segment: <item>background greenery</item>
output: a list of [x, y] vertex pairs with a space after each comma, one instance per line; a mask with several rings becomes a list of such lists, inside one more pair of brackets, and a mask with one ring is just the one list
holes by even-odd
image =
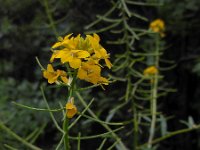
[[[42, 112], [36, 112], [20, 108], [10, 103], [13, 101], [19, 102], [31, 106], [45, 108], [39, 87], [42, 84], [46, 85], [46, 81], [42, 77], [40, 69], [35, 60], [35, 56], [38, 56], [42, 64], [46, 65], [50, 54], [49, 51], [51, 45], [56, 41], [55, 32], [51, 27], [46, 10], [45, 1], [39, 0], [0, 0], [0, 44], [0, 49], [1, 53], [0, 58], [0, 121], [2, 121], [17, 134], [23, 137], [27, 137], [32, 132], [37, 129], [41, 131], [39, 135], [32, 142], [45, 149], [54, 149], [53, 147], [60, 137], [55, 130], [48, 113]], [[168, 48], [164, 55], [164, 58], [174, 60], [177, 65], [173, 70], [165, 73], [165, 79], [170, 86], [177, 89], [177, 93], [170, 93], [162, 102], [162, 108], [165, 114], [169, 116], [173, 115], [174, 119], [169, 120], [168, 125], [170, 131], [182, 128], [185, 124], [180, 124], [178, 120], [187, 120], [190, 115], [196, 123], [200, 122], [200, 103], [199, 99], [200, 95], [200, 89], [199, 85], [200, 81], [200, 60], [199, 56], [200, 52], [200, 46], [199, 42], [200, 36], [200, 22], [199, 18], [200, 10], [200, 0], [145, 0], [149, 2], [154, 2], [163, 3], [162, 7], [133, 7], [136, 11], [147, 18], [151, 21], [157, 18], [162, 18], [166, 24], [166, 36], [165, 41]], [[60, 36], [72, 32], [76, 34], [85, 32], [84, 27], [96, 19], [96, 14], [102, 14], [111, 7], [110, 0], [48, 0], [49, 9], [55, 22], [55, 26]], [[115, 83], [108, 86], [104, 92], [101, 88], [96, 88], [91, 91], [86, 91], [91, 94], [84, 94], [88, 102], [94, 95], [97, 100], [94, 105], [96, 112], [102, 119], [106, 119], [109, 111], [114, 106], [110, 104], [119, 102], [118, 98], [120, 94], [119, 90], [125, 88], [123, 84]], [[162, 150], [181, 150], [200, 149], [200, 136], [199, 131], [193, 131], [186, 134], [173, 137], [160, 143]], [[80, 129], [85, 135], [93, 133], [104, 131], [100, 126], [92, 124], [86, 119], [82, 119], [80, 123], [73, 128], [71, 132], [76, 134]], [[50, 88], [46, 93], [51, 106], [55, 108], [59, 107], [57, 101], [65, 101], [65, 96], [66, 92], [63, 88], [58, 89]], [[106, 41], [119, 38], [108, 32], [100, 33], [102, 39], [101, 43], [111, 54], [111, 60], [114, 61], [117, 51], [120, 47], [108, 45]], [[0, 149], [5, 149], [4, 144], [14, 145], [18, 144], [17, 148], [22, 149], [26, 149], [3, 131], [0, 129]], [[84, 141], [81, 149], [95, 149], [97, 140]], [[136, 24], [148, 28], [149, 22], [141, 23], [136, 20]], [[120, 110], [119, 115], [122, 118], [115, 118], [116, 122], [123, 119], [124, 110]], [[93, 28], [96, 29], [106, 26], [103, 24], [99, 24]], [[59, 121], [63, 120], [57, 115]], [[149, 41], [144, 40], [144, 44]]]

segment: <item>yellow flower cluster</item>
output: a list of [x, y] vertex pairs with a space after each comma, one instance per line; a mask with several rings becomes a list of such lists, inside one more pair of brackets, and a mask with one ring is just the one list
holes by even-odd
[[165, 25], [164, 21], [160, 19], [157, 19], [155, 20], [150, 23], [150, 27], [149, 28], [154, 32], [159, 33], [161, 37], [164, 37], [166, 35], [164, 33], [165, 29]]
[[154, 66], [149, 66], [151, 67], [147, 67], [143, 72], [144, 75], [153, 75], [158, 73], [158, 69]]
[[[109, 69], [113, 66], [109, 60], [109, 55], [105, 49], [99, 44], [100, 40], [100, 37], [96, 34], [90, 35], [86, 35], [86, 37], [84, 38], [80, 36], [80, 34], [75, 37], [73, 37], [71, 33], [63, 38], [60, 37], [58, 42], [56, 42], [52, 47], [53, 49], [53, 53], [50, 59], [50, 62], [53, 63], [55, 59], [59, 59], [62, 64], [64, 64], [68, 63], [71, 68], [75, 70], [77, 70], [77, 77], [82, 80], [95, 84], [103, 84], [108, 85], [109, 81], [105, 78], [101, 76], [101, 72], [102, 66], [99, 61], [103, 59], [106, 65]], [[55, 72], [52, 66], [52, 65], [49, 64], [47, 68], [48, 69], [43, 72], [43, 76], [47, 79], [49, 83], [53, 83], [55, 82], [60, 78], [65, 83], [68, 81], [66, 72], [58, 70]]]

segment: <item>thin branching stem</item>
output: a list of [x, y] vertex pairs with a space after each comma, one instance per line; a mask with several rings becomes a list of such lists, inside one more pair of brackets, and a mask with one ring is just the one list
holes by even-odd
[[1, 122], [0, 123], [0, 129], [4, 130], [6, 132], [17, 140], [22, 143], [26, 146], [32, 150], [42, 150], [42, 149], [34, 145], [33, 145], [22, 138], [15, 133], [9, 128]]
[[[51, 118], [54, 123], [56, 127], [61, 133], [65, 134], [64, 130], [62, 130], [60, 126], [58, 124], [52, 112], [50, 111], [49, 112], [49, 113], [51, 117]], [[43, 98], [48, 109], [50, 110], [49, 104], [48, 104], [44, 91], [44, 90], [42, 86], [40, 87], [42, 94]]]
[[44, 4], [46, 13], [50, 23], [50, 25], [56, 37], [58, 37], [58, 33], [55, 26], [54, 20], [52, 16], [52, 14], [49, 7], [48, 0], [44, 0]]
[[[157, 99], [158, 95], [157, 97], [158, 91], [158, 73], [156, 73], [153, 78], [152, 83], [152, 90], [151, 105], [151, 111], [152, 117], [150, 129], [150, 133], [148, 141], [148, 146], [150, 149], [152, 145], [152, 141], [153, 139], [155, 134], [156, 122], [157, 106]], [[159, 39], [160, 41], [159, 36], [157, 33], [156, 38], [156, 50], [155, 48], [156, 53], [159, 53]], [[155, 58], [155, 67], [158, 68], [159, 68], [159, 55], [156, 55]]]
[[[111, 134], [113, 137], [114, 138], [118, 141], [119, 139], [119, 143], [121, 150], [127, 150], [126, 146], [124, 144], [121, 140], [116, 133], [114, 133], [112, 129], [106, 124], [100, 123], [102, 126], [110, 132], [111, 132]], [[82, 97], [77, 91], [76, 94], [78, 98], [85, 108], [86, 106], [87, 108], [87, 105], [83, 98]], [[87, 110], [92, 117], [99, 120], [99, 119], [95, 114], [89, 107], [88, 110]]]

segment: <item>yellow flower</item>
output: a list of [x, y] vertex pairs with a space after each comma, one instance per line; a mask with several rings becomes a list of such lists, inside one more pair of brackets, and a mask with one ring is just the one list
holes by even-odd
[[149, 66], [151, 67], [147, 67], [144, 71], [143, 74], [146, 75], [153, 75], [158, 73], [158, 69], [154, 66]]
[[164, 21], [160, 19], [157, 19], [155, 20], [150, 23], [150, 27], [149, 28], [154, 32], [160, 33], [161, 37], [164, 37], [166, 35], [164, 33], [165, 29], [165, 25]]
[[81, 37], [80, 34], [73, 38], [71, 33], [63, 38], [61, 37], [60, 36], [59, 41], [52, 46], [53, 50], [53, 53], [50, 59], [50, 62], [53, 62], [55, 58], [56, 59], [60, 59], [61, 63], [69, 63], [69, 66], [74, 69], [78, 69], [78, 72], [77, 77], [81, 79], [90, 82], [94, 84], [105, 84], [107, 85], [109, 83], [107, 79], [101, 76], [101, 67], [103, 68], [101, 64], [100, 63], [102, 59], [103, 59], [106, 65], [109, 69], [113, 66], [112, 65], [109, 59], [109, 55], [106, 50], [100, 44], [100, 37], [96, 34], [90, 35], [86, 35], [86, 38]]
[[82, 65], [79, 69], [78, 72], [77, 77], [83, 80], [85, 80], [94, 84], [103, 84], [108, 85], [108, 80], [100, 75], [101, 71], [101, 68], [93, 62], [91, 61], [89, 61], [87, 62], [82, 63]]
[[95, 52], [95, 57], [97, 57], [99, 59], [104, 59], [107, 67], [110, 69], [112, 66], [112, 65], [108, 58], [109, 58], [109, 55], [108, 55], [106, 50], [103, 48], [102, 48], [98, 50], [94, 50]]
[[102, 48], [101, 47], [100, 43], [99, 45], [100, 39], [100, 38], [97, 34], [93, 34], [93, 36], [89, 35], [86, 35], [86, 40], [88, 40], [91, 45], [93, 50], [98, 49]]
[[68, 84], [68, 80], [66, 72], [62, 70], [57, 70], [57, 73], [61, 79], [64, 83]]
[[97, 34], [93, 34], [93, 36], [89, 35], [86, 35], [86, 36], [90, 43], [92, 47], [93, 51], [95, 54], [94, 53], [94, 58], [99, 59], [104, 59], [107, 67], [110, 69], [112, 66], [111, 62], [109, 60], [109, 54], [107, 54], [107, 51], [99, 44], [100, 38]]
[[89, 57], [90, 55], [87, 51], [81, 50], [72, 50], [64, 49], [62, 50], [61, 50], [52, 55], [52, 56], [51, 60], [55, 58], [60, 58], [62, 63], [70, 62], [69, 63], [70, 67], [76, 69], [80, 67], [81, 65], [82, 59], [85, 58]]
[[66, 46], [70, 44], [68, 43], [72, 44], [69, 42], [71, 42], [69, 38], [72, 34], [69, 34], [65, 36], [64, 39], [61, 37], [59, 37], [59, 42], [57, 42], [52, 46], [53, 50], [55, 48], [57, 48], [61, 46]]
[[58, 70], [54, 71], [53, 67], [50, 63], [49, 65], [48, 63], [47, 70], [44, 70], [43, 73], [44, 78], [46, 78], [50, 84], [54, 83], [59, 80], [58, 79], [60, 76], [61, 80], [65, 83], [68, 83], [67, 75], [65, 71], [61, 70]]
[[68, 118], [72, 118], [77, 112], [77, 109], [75, 105], [74, 104], [73, 99], [71, 100], [68, 102], [67, 101], [66, 108], [66, 115]]

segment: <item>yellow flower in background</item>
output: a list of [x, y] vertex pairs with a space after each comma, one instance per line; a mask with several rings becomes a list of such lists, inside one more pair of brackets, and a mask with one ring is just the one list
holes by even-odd
[[160, 19], [157, 19], [155, 20], [150, 23], [150, 27], [149, 27], [153, 32], [160, 33], [160, 36], [163, 37], [166, 35], [164, 33], [165, 29], [165, 25], [164, 21]]
[[153, 75], [158, 73], [158, 69], [154, 66], [149, 66], [151, 67], [147, 67], [144, 71], [143, 74], [146, 75]]
[[68, 83], [67, 75], [65, 71], [61, 70], [56, 70], [56, 71], [54, 70], [52, 65], [50, 64], [48, 64], [47, 69], [48, 70], [44, 70], [43, 73], [44, 78], [46, 78], [50, 84], [54, 83], [59, 80], [58, 79], [60, 76], [61, 80], [65, 83]]
[[73, 98], [71, 98], [71, 100], [67, 102], [66, 107], [66, 115], [68, 118], [72, 118], [77, 112], [77, 109], [75, 105], [74, 106]]

